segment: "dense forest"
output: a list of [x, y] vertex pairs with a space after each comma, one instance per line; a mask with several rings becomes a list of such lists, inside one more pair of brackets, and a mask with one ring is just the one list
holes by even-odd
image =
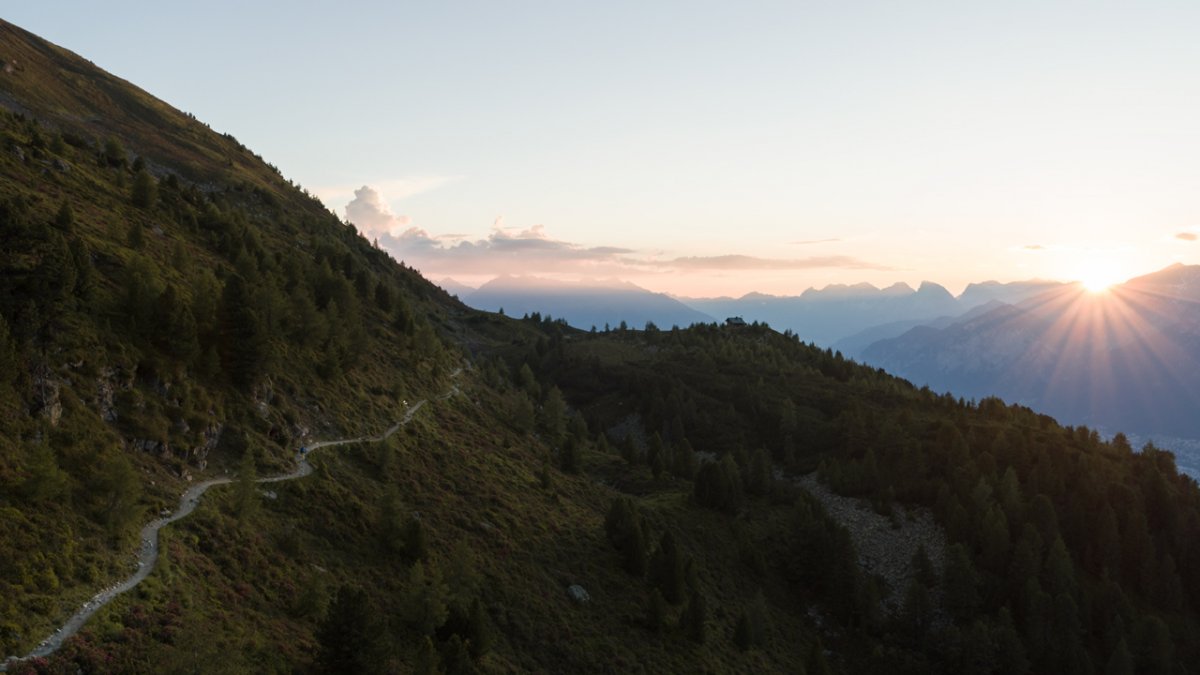
[[[9, 672], [706, 672], [1185, 673], [1200, 656], [1200, 490], [1176, 471], [1170, 452], [1100, 436], [998, 400], [966, 401], [936, 394], [759, 325], [578, 331], [548, 317], [512, 318], [469, 310], [380, 249], [243, 146], [70, 54], [0, 21], [0, 59], [18, 64], [0, 84], [0, 392], [0, 654], [26, 654], [97, 590], [127, 576], [140, 525], [173, 507], [184, 488], [207, 476], [235, 476], [234, 485], [211, 492], [193, 515], [163, 530], [162, 557], [150, 578], [103, 609], [55, 655], [13, 663]], [[948, 544], [941, 550], [917, 550], [902, 588], [867, 570], [847, 524], [803, 481], [812, 478], [902, 531], [913, 514], [931, 514]], [[389, 440], [315, 453], [313, 476], [264, 489], [253, 478], [285, 471], [304, 442], [378, 434], [420, 399], [428, 404]]]

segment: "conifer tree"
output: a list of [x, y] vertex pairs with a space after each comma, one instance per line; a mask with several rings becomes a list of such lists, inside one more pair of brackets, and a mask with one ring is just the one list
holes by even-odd
[[131, 189], [131, 201], [134, 206], [146, 209], [153, 207], [157, 201], [157, 185], [153, 178], [146, 170], [142, 169], [135, 173]]
[[144, 248], [145, 241], [144, 226], [140, 221], [134, 221], [130, 226], [127, 232], [126, 242], [129, 247], [135, 250], [140, 250]]
[[707, 636], [707, 629], [708, 611], [706, 602], [703, 595], [697, 590], [693, 590], [688, 603], [681, 618], [682, 626], [689, 639], [699, 644], [705, 643]]
[[661, 591], [664, 599], [672, 605], [678, 604], [683, 601], [685, 588], [684, 567], [683, 559], [675, 539], [668, 530], [661, 537], [658, 548], [653, 557], [650, 565], [651, 575], [651, 581], [655, 587]]
[[252, 293], [241, 276], [234, 274], [227, 280], [221, 301], [221, 338], [220, 342], [222, 363], [234, 384], [243, 389], [249, 389], [258, 379], [266, 369], [270, 354], [270, 348], [266, 328], [255, 308]]
[[562, 471], [569, 474], [575, 474], [579, 472], [581, 461], [581, 452], [579, 443], [574, 436], [567, 436], [563, 442], [560, 452], [560, 463]]
[[1133, 658], [1125, 640], [1121, 639], [1113, 649], [1104, 671], [1104, 675], [1134, 675], [1135, 671], [1134, 667]]
[[648, 600], [646, 609], [647, 615], [647, 625], [651, 632], [657, 634], [662, 632], [666, 625], [667, 605], [662, 593], [656, 588], [652, 588]]
[[57, 500], [65, 495], [69, 486], [69, 476], [60, 468], [55, 451], [48, 440], [43, 439], [33, 445], [27, 467], [28, 475], [24, 482], [22, 489], [27, 499], [40, 503]]
[[54, 226], [64, 233], [69, 234], [73, 232], [74, 228], [74, 218], [72, 209], [65, 198], [61, 203], [54, 220]]
[[19, 364], [17, 347], [4, 316], [0, 314], [0, 387], [11, 385], [16, 382], [19, 372]]
[[741, 651], [747, 651], [755, 646], [751, 632], [749, 620], [744, 609], [739, 615], [735, 625], [734, 637], [733, 638], [735, 644]]
[[239, 466], [235, 499], [235, 512], [240, 521], [244, 522], [254, 515], [259, 505], [260, 497], [257, 482], [255, 455], [252, 446], [247, 446], [244, 452]]
[[811, 645], [808, 654], [805, 664], [805, 675], [833, 675], [833, 671], [825, 655], [825, 651], [822, 642], [818, 636]]
[[971, 617], [978, 606], [980, 601], [977, 585], [978, 577], [965, 547], [961, 544], [955, 544], [947, 549], [945, 568], [943, 572], [943, 581], [947, 608], [957, 620], [965, 620]]
[[404, 536], [404, 552], [407, 559], [411, 561], [420, 561], [424, 560], [428, 557], [428, 553], [423, 523], [421, 519], [417, 517], [410, 517]]
[[404, 617], [409, 626], [422, 635], [430, 635], [438, 628], [444, 624], [449, 615], [448, 600], [449, 592], [437, 565], [431, 562], [427, 564], [419, 561], [410, 569], [403, 603]]
[[429, 636], [425, 636], [421, 641], [420, 646], [415, 661], [413, 669], [413, 675], [438, 675], [441, 671], [439, 667], [441, 660], [435, 648], [432, 640]]
[[471, 656], [477, 660], [490, 651], [494, 639], [490, 621], [479, 599], [475, 599], [471, 607], [467, 639]]
[[338, 591], [317, 631], [318, 650], [314, 666], [317, 672], [333, 674], [348, 673], [369, 673], [378, 671], [380, 643], [376, 616], [364, 590], [343, 585]]

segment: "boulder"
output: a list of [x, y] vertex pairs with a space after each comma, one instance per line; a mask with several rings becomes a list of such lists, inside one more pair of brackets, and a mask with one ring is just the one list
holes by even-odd
[[567, 593], [570, 598], [577, 603], [582, 604], [586, 603], [590, 601], [590, 595], [583, 587], [577, 584], [572, 584], [567, 589]]

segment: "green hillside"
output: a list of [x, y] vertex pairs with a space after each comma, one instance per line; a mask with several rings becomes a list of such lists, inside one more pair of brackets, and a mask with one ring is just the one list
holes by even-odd
[[[99, 590], [129, 576], [141, 525], [177, 506], [180, 493], [205, 477], [235, 476], [234, 484], [210, 489], [193, 515], [163, 529], [158, 564], [145, 582], [101, 609], [80, 633], [49, 657], [13, 662], [9, 672], [436, 672], [459, 673], [1183, 672], [1200, 658], [1200, 493], [1164, 450], [1141, 451], [992, 399], [976, 403], [941, 397], [761, 326], [580, 332], [540, 315], [519, 320], [470, 310], [385, 253], [242, 145], [66, 51], [0, 21], [0, 654], [26, 655]], [[864, 571], [853, 543], [872, 518], [908, 538], [921, 514], [932, 514], [949, 546], [904, 559], [895, 578]], [[312, 476], [259, 486], [251, 479], [289, 471], [300, 445], [380, 434], [422, 399], [426, 404], [389, 440], [316, 450]], [[862, 499], [861, 517], [834, 516], [826, 492], [798, 487], [815, 472], [831, 491]]]

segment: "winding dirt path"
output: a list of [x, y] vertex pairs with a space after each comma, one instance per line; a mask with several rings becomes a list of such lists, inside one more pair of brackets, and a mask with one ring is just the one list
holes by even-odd
[[[137, 569], [131, 576], [98, 592], [61, 626], [24, 657], [10, 657], [0, 665], [0, 672], [7, 671], [9, 666], [33, 658], [48, 656], [59, 649], [66, 640], [78, 632], [97, 611], [118, 596], [134, 588], [151, 574], [157, 561], [159, 552], [158, 533], [165, 526], [188, 516], [195, 510], [201, 497], [209, 488], [234, 482], [236, 477], [221, 477], [207, 480], [192, 486], [181, 496], [178, 508], [171, 515], [153, 520], [142, 528], [136, 560]], [[256, 479], [257, 483], [274, 483], [298, 479], [310, 475], [314, 470], [306, 457], [315, 450], [344, 445], [384, 441], [409, 422], [412, 418], [428, 401], [423, 399], [408, 407], [403, 417], [380, 435], [318, 442], [307, 445], [307, 454], [299, 452], [295, 455], [296, 468], [287, 473]], [[435, 400], [445, 400], [460, 392], [455, 384], [445, 394], [438, 396]], [[455, 377], [462, 371], [460, 367], [449, 376]]]

